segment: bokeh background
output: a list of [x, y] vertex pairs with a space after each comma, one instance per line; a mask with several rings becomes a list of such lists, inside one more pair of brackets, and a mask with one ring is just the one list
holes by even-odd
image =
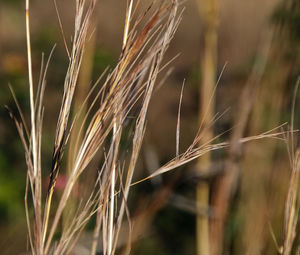
[[[234, 129], [238, 127], [239, 114], [249, 106], [241, 136], [255, 135], [272, 129], [286, 122], [290, 123], [293, 96], [299, 73], [300, 47], [300, 0], [282, 1], [278, 0], [252, 1], [224, 0], [218, 2], [218, 14], [216, 20], [217, 50], [215, 79], [220, 78], [214, 100], [214, 113], [223, 114], [213, 125], [212, 131], [215, 136], [224, 133], [216, 142], [230, 140]], [[235, 163], [238, 169], [233, 183], [232, 194], [223, 234], [221, 254], [276, 254], [283, 242], [284, 209], [291, 170], [289, 146], [282, 140], [267, 139], [248, 143], [240, 147]], [[14, 124], [4, 106], [8, 106], [17, 116], [18, 112], [8, 85], [11, 84], [26, 118], [29, 118], [29, 97], [27, 77], [24, 0], [0, 0], [0, 220], [0, 240], [1, 254], [20, 254], [26, 251], [27, 242], [24, 206], [24, 196], [26, 169], [23, 149]], [[199, 114], [201, 106], [201, 89], [204, 73], [203, 60], [205, 53], [205, 3], [210, 1], [187, 0], [182, 4], [184, 8], [182, 21], [166, 55], [166, 62], [179, 54], [171, 63], [172, 71], [153, 98], [150, 109], [145, 140], [136, 175], [136, 180], [148, 175], [151, 171], [175, 156], [176, 126], [181, 86], [185, 79], [181, 116], [181, 152], [192, 142], [199, 126]], [[196, 254], [196, 219], [195, 190], [199, 179], [194, 172], [198, 166], [193, 162], [182, 168], [132, 188], [130, 207], [139, 227], [132, 254]], [[52, 148], [64, 77], [67, 66], [67, 58], [53, 1], [31, 0], [31, 26], [34, 74], [37, 81], [42, 53], [49, 54], [54, 44], [57, 46], [49, 68], [45, 104], [45, 114], [43, 154], [45, 178], [50, 167]], [[94, 34], [88, 45], [86, 63], [89, 80], [95, 80], [106, 67], [116, 65], [120, 53], [125, 14], [126, 0], [99, 0], [93, 22]], [[219, 193], [230, 152], [221, 150], [212, 153], [210, 167], [213, 173], [203, 180], [210, 186], [208, 211], [213, 210]], [[58, 6], [67, 40], [72, 36], [74, 5], [72, 0], [57, 1]], [[295, 105], [295, 130], [299, 127], [299, 107]], [[297, 234], [293, 252], [297, 252], [299, 239]], [[77, 97], [88, 88], [89, 82], [82, 81], [85, 85]], [[81, 243], [89, 242], [88, 230]], [[151, 1], [142, 1], [142, 5], [148, 5]], [[289, 129], [289, 123], [282, 128]]]

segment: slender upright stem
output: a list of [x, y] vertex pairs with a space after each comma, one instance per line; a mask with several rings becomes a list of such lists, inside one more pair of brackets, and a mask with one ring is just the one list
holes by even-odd
[[[114, 161], [113, 163], [112, 171], [111, 184], [111, 190], [109, 216], [109, 227], [108, 246], [108, 255], [111, 255], [112, 253], [113, 241], [113, 230], [114, 226], [113, 222], [114, 218], [114, 205], [115, 199], [114, 201], [115, 188], [115, 184], [116, 172], [115, 174], [116, 168]], [[115, 120], [113, 128], [113, 140], [115, 140], [117, 129], [117, 125], [116, 120]]]
[[33, 162], [34, 193], [33, 198], [34, 196], [35, 218], [35, 224], [36, 222], [35, 231], [36, 245], [37, 253], [40, 253], [42, 251], [41, 222], [41, 174], [38, 168], [38, 149], [36, 129], [35, 109], [34, 96], [33, 82], [32, 67], [31, 44], [30, 35], [30, 28], [29, 5], [29, 0], [26, 0], [25, 8], [26, 22], [26, 33], [27, 53], [28, 69], [29, 85], [30, 99], [31, 121], [31, 142]]
[[37, 175], [37, 148], [36, 135], [35, 114], [34, 96], [33, 87], [32, 65], [31, 49], [30, 32], [29, 9], [29, 0], [26, 0], [26, 31], [27, 51], [28, 70], [29, 82], [30, 99], [31, 119], [31, 134], [32, 144], [33, 164], [33, 169], [34, 177], [38, 176]]
[[[217, 54], [217, 46], [218, 8], [218, 0], [207, 0], [203, 2], [198, 2], [200, 11], [203, 16], [204, 24], [204, 53], [202, 59], [202, 71], [201, 69], [202, 78], [200, 90], [200, 109], [199, 116], [202, 128], [203, 128], [201, 143], [202, 144], [206, 143], [212, 140], [213, 136], [213, 130], [211, 126], [211, 123], [213, 119], [214, 111], [214, 103], [212, 99], [214, 96], [214, 88], [216, 84]], [[208, 216], [198, 214], [196, 228], [197, 255], [207, 255], [211, 254], [209, 226], [209, 220]], [[196, 191], [197, 208], [209, 207], [209, 183], [200, 181], [197, 186]], [[201, 172], [205, 169], [209, 169], [211, 162], [211, 154], [209, 152], [198, 160], [197, 171]]]

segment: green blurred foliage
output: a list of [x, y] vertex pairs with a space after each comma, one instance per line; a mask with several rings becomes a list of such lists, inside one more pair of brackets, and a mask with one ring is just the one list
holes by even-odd
[[[290, 1], [282, 1], [273, 12], [273, 16], [271, 18], [272, 23], [278, 27], [279, 32], [276, 38], [277, 39], [276, 43], [283, 46], [280, 47], [281, 51], [280, 54], [282, 55], [285, 62], [288, 67], [289, 65], [290, 71], [288, 77], [286, 89], [285, 106], [285, 111], [283, 111], [283, 120], [289, 122], [291, 118], [292, 99], [294, 95], [294, 91], [296, 83], [300, 76], [300, 68], [299, 70], [300, 62], [300, 0], [292, 0]], [[298, 115], [294, 115], [295, 119], [298, 124], [300, 122], [300, 118]], [[298, 112], [300, 109], [299, 104], [296, 104], [295, 112]], [[300, 98], [299, 92], [296, 97], [297, 102], [299, 102]]]
[[278, 38], [278, 43], [282, 44], [285, 46], [282, 50], [281, 54], [285, 56], [286, 60], [292, 62], [297, 66], [294, 71], [294, 75], [300, 75], [298, 67], [300, 63], [300, 0], [294, 0], [292, 1], [285, 1], [281, 2], [275, 10], [271, 19], [273, 23], [279, 28]]
[[[20, 53], [13, 53], [7, 52], [3, 54], [1, 60], [0, 78], [3, 89], [0, 95], [0, 149], [0, 212], [2, 222], [24, 214], [23, 205], [25, 184], [24, 180], [26, 171], [24, 160], [24, 151], [17, 133], [14, 121], [10, 118], [9, 113], [5, 106], [9, 107], [15, 115], [17, 119], [20, 119], [16, 105], [9, 89], [8, 84], [11, 84], [13, 90], [22, 109], [26, 109], [28, 106], [28, 98], [26, 86], [26, 62], [24, 56]], [[24, 114], [26, 119], [26, 111]]]
[[161, 241], [161, 240], [158, 239], [153, 237], [154, 238], [149, 237], [151, 238], [145, 238], [139, 241], [136, 248], [133, 252], [134, 255], [150, 255], [154, 254], [159, 255], [166, 255], [168, 254]]
[[114, 67], [117, 61], [117, 59], [107, 50], [103, 48], [99, 47], [97, 47], [94, 52], [93, 67], [93, 73], [95, 77], [93, 78], [97, 78], [107, 67]]
[[291, 1], [285, 1], [281, 3], [280, 3], [274, 12], [273, 16], [272, 18], [274, 23], [282, 25], [284, 25], [288, 32], [290, 37], [291, 41], [297, 40], [299, 43], [300, 39], [300, 1], [293, 1], [290, 3]]
[[8, 4], [13, 5], [22, 3], [26, 2], [23, 0], [0, 0], [0, 4]]
[[60, 38], [60, 36], [59, 31], [58, 31], [56, 26], [54, 25], [53, 27], [49, 26], [46, 27], [37, 34], [32, 36], [32, 49], [34, 49], [34, 51], [38, 53], [45, 52], [50, 52], [52, 48], [57, 42]]
[[193, 214], [188, 214], [178, 209], [167, 206], [157, 214], [157, 216], [154, 222], [157, 230], [157, 234], [162, 242], [165, 246], [167, 252], [163, 254], [195, 254], [194, 239], [195, 234], [194, 231], [191, 234], [191, 230], [195, 230], [195, 218]]

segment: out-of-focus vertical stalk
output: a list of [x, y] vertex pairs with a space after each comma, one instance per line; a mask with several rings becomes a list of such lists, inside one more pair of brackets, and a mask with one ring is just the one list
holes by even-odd
[[[242, 164], [243, 171], [241, 181], [241, 202], [238, 211], [238, 217], [242, 217], [241, 231], [240, 235], [243, 236], [242, 243], [238, 244], [236, 249], [245, 252], [246, 254], [253, 255], [261, 254], [262, 250], [266, 247], [266, 241], [269, 234], [266, 226], [267, 226], [271, 219], [273, 206], [278, 201], [270, 196], [270, 192], [277, 189], [272, 182], [270, 182], [274, 167], [274, 161], [276, 154], [277, 144], [273, 141], [266, 141], [258, 147], [255, 143], [247, 145], [245, 149], [245, 155]], [[262, 86], [259, 91], [257, 99], [254, 104], [253, 112], [248, 126], [250, 134], [259, 133], [263, 130], [270, 130], [280, 124], [280, 118], [284, 97], [284, 92], [286, 88], [286, 83], [289, 66], [282, 63], [282, 59], [278, 58], [274, 60], [278, 51], [274, 48], [271, 52], [276, 55], [270, 55], [274, 71], [269, 73], [262, 81]]]
[[[219, 0], [208, 0], [202, 1], [198, 0], [199, 11], [203, 18], [204, 32], [204, 49], [202, 59], [202, 70], [201, 68], [202, 79], [200, 89], [200, 106], [199, 117], [202, 127], [202, 138], [200, 142], [202, 144], [209, 143], [213, 137], [213, 130], [210, 125], [213, 119], [214, 113], [214, 99], [213, 101], [214, 88], [216, 84], [217, 61], [218, 27], [219, 5]], [[198, 215], [196, 222], [196, 229], [197, 255], [210, 255], [210, 250], [209, 225], [209, 220], [208, 216]], [[196, 203], [198, 208], [209, 207], [209, 183], [200, 181], [197, 185], [196, 190]], [[197, 164], [197, 171], [203, 171], [203, 169], [209, 169], [211, 162], [211, 154], [207, 153], [200, 158]]]
[[213, 246], [212, 254], [216, 255], [223, 254], [223, 243], [225, 226], [232, 197], [236, 190], [238, 179], [240, 172], [240, 162], [242, 151], [242, 144], [238, 142], [244, 135], [257, 92], [263, 75], [265, 72], [265, 68], [267, 63], [271, 41], [273, 32], [265, 33], [266, 37], [262, 43], [261, 48], [258, 52], [256, 60], [254, 64], [252, 72], [240, 96], [238, 107], [239, 110], [236, 115], [233, 124], [234, 128], [232, 131], [230, 139], [230, 145], [228, 150], [228, 154], [225, 165], [224, 174], [220, 177], [212, 196], [212, 204], [214, 208], [216, 217], [211, 225], [211, 234]]
[[[273, 207], [268, 207], [269, 204], [266, 183], [270, 179], [272, 172], [274, 162], [271, 160], [274, 159], [276, 148], [276, 143], [266, 142], [258, 147], [253, 144], [248, 145], [245, 152], [245, 159], [242, 166], [243, 168], [242, 184], [241, 201], [242, 201], [240, 215], [244, 215], [245, 217], [243, 228], [243, 247], [240, 249], [245, 249], [245, 253], [253, 255], [260, 254], [265, 244], [266, 236], [268, 233], [265, 227], [270, 220], [270, 209]], [[251, 121], [249, 129], [251, 133], [259, 133], [262, 129], [266, 130], [278, 125], [280, 122], [280, 115], [282, 107], [284, 84], [281, 79], [277, 76], [277, 82], [273, 81], [268, 84], [274, 84], [273, 90], [270, 86], [265, 88], [257, 102], [264, 102], [255, 104], [252, 121]], [[267, 189], [271, 190], [276, 188], [270, 185]], [[272, 95], [267, 99], [269, 91], [272, 91]], [[262, 120], [260, 116], [266, 116]], [[255, 162], [255, 166], [253, 166], [253, 162]]]
[[[280, 147], [273, 141], [266, 141], [258, 146], [255, 144], [250, 144], [245, 147], [244, 159], [242, 163], [243, 172], [242, 173], [241, 183], [240, 204], [238, 210], [238, 216], [242, 222], [239, 235], [243, 237], [242, 242], [236, 244], [236, 250], [241, 251], [246, 254], [253, 255], [261, 254], [263, 250], [266, 253], [268, 239], [270, 235], [266, 226], [276, 217], [278, 213], [275, 209], [279, 198], [274, 193], [278, 190], [278, 186], [274, 181], [278, 171], [274, 171], [274, 165], [279, 163], [277, 151]], [[263, 78], [257, 94], [257, 98], [254, 104], [252, 115], [247, 128], [250, 135], [255, 133], [259, 133], [265, 130], [269, 130], [281, 124], [282, 110], [284, 105], [288, 83], [288, 77], [290, 76], [292, 65], [286, 61], [285, 55], [289, 46], [285, 37], [281, 37], [285, 32], [285, 27], [275, 27], [274, 32], [274, 38], [271, 45], [267, 68], [268, 71]], [[273, 240], [269, 246], [274, 247]]]

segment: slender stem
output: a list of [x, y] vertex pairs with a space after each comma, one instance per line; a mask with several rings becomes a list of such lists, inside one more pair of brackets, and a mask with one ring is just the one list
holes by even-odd
[[26, 31], [27, 51], [28, 70], [29, 82], [30, 99], [31, 119], [31, 132], [33, 160], [34, 166], [33, 164], [34, 177], [36, 177], [37, 173], [37, 152], [36, 135], [35, 114], [34, 96], [33, 87], [32, 66], [31, 55], [31, 51], [30, 32], [29, 11], [29, 0], [26, 0], [26, 10], [25, 8], [26, 14]]
[[[111, 188], [111, 198], [110, 202], [109, 221], [109, 226], [108, 247], [108, 255], [110, 255], [114, 253], [113, 248], [114, 239], [113, 238], [113, 231], [114, 223], [113, 225], [114, 215], [114, 209], [115, 183], [116, 173], [115, 164], [114, 164], [112, 169]], [[128, 39], [128, 36], [130, 25], [131, 16], [133, 4], [133, 0], [131, 0], [129, 4], [129, 6], [127, 6], [126, 17], [123, 39], [122, 51], [124, 51], [126, 47]], [[115, 118], [113, 126], [113, 140], [115, 143], [117, 128], [117, 121]], [[118, 81], [118, 78], [115, 80]], [[117, 86], [117, 82], [115, 83]]]
[[[201, 12], [203, 12], [204, 24], [204, 50], [202, 64], [202, 73], [203, 75], [200, 88], [201, 100], [200, 111], [199, 115], [202, 128], [202, 138], [200, 142], [200, 145], [207, 143], [213, 139], [213, 131], [211, 124], [214, 114], [214, 90], [216, 83], [217, 55], [217, 42], [218, 38], [217, 34], [218, 20], [218, 0], [207, 0], [203, 2], [198, 1]], [[197, 215], [197, 223], [196, 227], [197, 241], [197, 255], [206, 255], [213, 254], [212, 249], [214, 247], [210, 247], [210, 239], [209, 218], [205, 215]], [[196, 192], [197, 208], [209, 207], [209, 198], [210, 188], [209, 183], [200, 181], [197, 185]], [[197, 166], [197, 171], [202, 172], [204, 169], [208, 169], [211, 164], [211, 153], [207, 153], [199, 159]]]
[[[110, 201], [109, 218], [109, 227], [108, 246], [108, 255], [111, 255], [112, 253], [113, 235], [113, 230], [114, 210], [114, 201], [115, 183], [115, 163], [113, 163], [112, 171], [111, 184], [111, 197]], [[116, 120], [113, 127], [113, 139], [114, 141], [116, 137], [117, 127]]]
[[123, 39], [123, 50], [125, 47], [127, 42], [129, 30], [130, 24], [131, 14], [132, 12], [133, 0], [131, 0], [129, 6], [127, 10], [126, 16], [126, 20], [125, 25]]
[[38, 168], [38, 147], [36, 133], [35, 105], [34, 100], [33, 78], [32, 71], [32, 61], [31, 50], [30, 29], [29, 6], [29, 0], [26, 0], [25, 12], [26, 24], [26, 33], [27, 53], [28, 69], [29, 85], [30, 99], [31, 121], [31, 141], [33, 161], [33, 166], [34, 188], [34, 198], [35, 212], [36, 234], [36, 246], [37, 252], [41, 252], [42, 247], [41, 228], [41, 174]]

